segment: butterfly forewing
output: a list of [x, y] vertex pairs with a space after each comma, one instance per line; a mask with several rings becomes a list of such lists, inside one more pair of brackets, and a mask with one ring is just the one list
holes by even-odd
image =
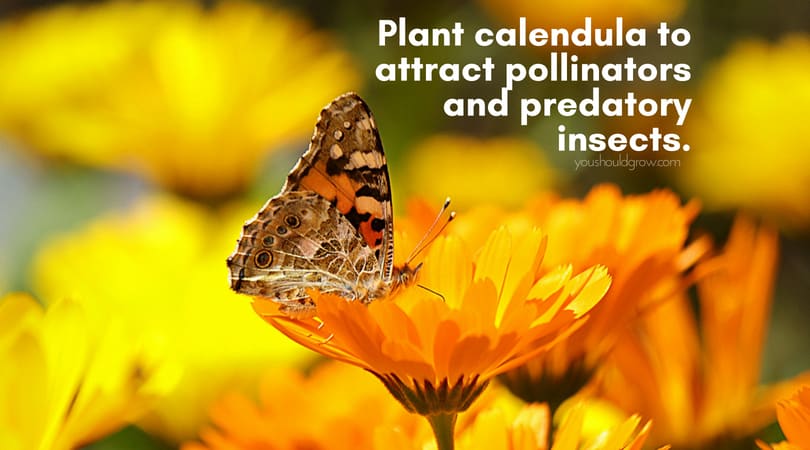
[[323, 110], [316, 125], [310, 146], [289, 175], [282, 192], [295, 191], [308, 191], [315, 192], [328, 201], [356, 228], [359, 234], [376, 253], [383, 280], [390, 280], [393, 266], [393, 219], [390, 184], [386, 161], [376, 123], [366, 103], [354, 93], [348, 93], [338, 98]]

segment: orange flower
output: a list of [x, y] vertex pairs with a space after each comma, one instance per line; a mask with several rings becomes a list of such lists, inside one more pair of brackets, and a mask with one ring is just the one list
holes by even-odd
[[788, 450], [797, 450], [810, 448], [810, 385], [803, 385], [799, 390], [795, 392], [788, 398], [777, 401], [776, 412], [780, 427], [788, 440], [781, 443], [774, 444], [770, 446], [759, 441], [757, 443], [761, 449]]
[[[427, 416], [437, 434], [451, 438], [456, 414], [467, 409], [486, 386], [491, 377], [517, 366], [561, 341], [583, 321], [583, 315], [599, 301], [609, 287], [610, 279], [604, 267], [592, 267], [576, 275], [570, 266], [561, 266], [541, 277], [539, 270], [545, 247], [546, 237], [536, 230], [516, 235], [502, 228], [492, 233], [473, 258], [461, 239], [452, 235], [436, 239], [424, 263], [420, 282], [435, 292], [415, 287], [404, 290], [393, 298], [374, 302], [368, 305], [314, 292], [310, 293], [318, 306], [316, 318], [294, 319], [279, 313], [277, 304], [268, 299], [255, 297], [254, 308], [260, 316], [295, 341], [319, 353], [363, 368], [375, 374], [406, 409]], [[439, 448], [449, 448], [440, 441]]]
[[[574, 276], [570, 267], [563, 267], [539, 279], [537, 274], [546, 240], [539, 232], [531, 233], [515, 243], [508, 230], [500, 229], [492, 234], [475, 259], [471, 258], [462, 241], [452, 236], [436, 239], [426, 260], [421, 282], [443, 296], [417, 288], [406, 290], [393, 301], [377, 301], [367, 307], [360, 303], [311, 292], [318, 306], [318, 318], [298, 320], [277, 313], [276, 303], [262, 298], [255, 298], [254, 309], [274, 326], [301, 344], [324, 355], [362, 367], [397, 385], [416, 390], [450, 385], [463, 390], [482, 385], [488, 379], [549, 348], [577, 325], [581, 316], [597, 303], [608, 287], [610, 279], [603, 267], [596, 267]], [[452, 405], [405, 405], [409, 409], [426, 413], [434, 411], [431, 406], [447, 411], [464, 410], [469, 394]]]
[[[623, 196], [616, 186], [604, 185], [593, 189], [584, 200], [557, 200], [549, 196], [536, 198], [529, 208], [529, 214], [511, 219], [514, 227], [524, 227], [536, 224], [548, 232], [549, 244], [541, 269], [546, 270], [564, 262], [570, 262], [576, 272], [597, 263], [606, 266], [613, 279], [610, 290], [591, 312], [589, 321], [564, 342], [502, 378], [519, 395], [527, 401], [549, 402], [553, 408], [576, 392], [590, 380], [594, 371], [613, 345], [622, 329], [633, 322], [641, 312], [661, 302], [683, 286], [679, 274], [708, 249], [707, 242], [701, 240], [685, 249], [689, 226], [697, 212], [697, 204], [682, 205], [674, 193], [662, 190], [642, 195]], [[467, 219], [462, 215], [459, 222]]]
[[[268, 373], [262, 380], [257, 404], [243, 395], [234, 393], [222, 399], [212, 407], [211, 417], [213, 425], [200, 432], [200, 442], [190, 442], [183, 445], [181, 450], [244, 450], [305, 448], [310, 449], [367, 449], [372, 447], [375, 427], [396, 428], [413, 439], [428, 440], [431, 433], [418, 417], [407, 413], [390, 400], [384, 388], [374, 381], [372, 376], [356, 368], [337, 363], [325, 363], [306, 378], [299, 372], [289, 369], [278, 369]], [[367, 415], [373, 411], [373, 418]]]
[[[211, 412], [212, 425], [202, 430], [198, 441], [188, 442], [181, 446], [181, 450], [250, 450], [306, 448], [312, 450], [327, 449], [336, 450], [347, 449], [410, 450], [430, 448], [430, 430], [417, 416], [408, 413], [391, 401], [385, 389], [373, 380], [372, 376], [354, 367], [336, 362], [328, 362], [316, 368], [308, 378], [294, 370], [278, 369], [268, 373], [263, 379], [257, 401], [250, 400], [241, 394], [228, 395], [215, 404]], [[486, 399], [464, 414], [456, 438], [459, 449], [520, 450], [544, 450], [548, 448], [552, 420], [548, 407], [540, 404], [520, 404], [503, 389], [487, 390]], [[581, 402], [574, 405], [561, 419], [554, 436], [553, 450], [575, 450], [581, 448], [600, 450], [638, 449], [650, 431], [650, 423], [642, 424], [638, 417], [615, 416], [611, 420], [594, 421], [593, 408]]]
[[810, 448], [810, 386], [806, 385], [789, 397], [777, 403], [777, 416], [781, 427], [789, 442], [796, 445], [801, 448]]
[[696, 272], [702, 279], [698, 284], [701, 312], [700, 332], [687, 299], [682, 294], [649, 313], [612, 354], [612, 370], [607, 372], [603, 387], [606, 396], [628, 411], [638, 411], [655, 420], [654, 440], [682, 446], [715, 448], [724, 439], [743, 439], [773, 420], [770, 404], [789, 389], [794, 390], [797, 380], [762, 389], [758, 382], [763, 341], [769, 313], [777, 253], [778, 236], [774, 230], [763, 227], [758, 228], [749, 220], [742, 218], [736, 221], [723, 253], [697, 266]]

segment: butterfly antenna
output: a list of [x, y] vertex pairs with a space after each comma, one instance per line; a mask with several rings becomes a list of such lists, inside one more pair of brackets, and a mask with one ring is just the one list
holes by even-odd
[[420, 284], [417, 284], [418, 287], [423, 289], [428, 292], [437, 296], [444, 302], [446, 303], [446, 300], [444, 296], [440, 293], [439, 292]]
[[410, 263], [436, 239], [444, 230], [450, 222], [457, 216], [455, 211], [450, 212], [447, 219], [435, 233], [434, 232], [441, 218], [447, 210], [451, 201], [450, 197], [447, 197], [443, 205], [431, 224], [406, 260], [406, 264]]

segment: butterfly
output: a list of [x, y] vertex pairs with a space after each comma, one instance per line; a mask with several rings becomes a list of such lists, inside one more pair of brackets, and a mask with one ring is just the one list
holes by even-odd
[[321, 111], [309, 147], [290, 172], [280, 193], [268, 201], [254, 217], [245, 223], [235, 250], [228, 260], [231, 288], [240, 293], [271, 298], [281, 304], [279, 311], [292, 317], [308, 317], [315, 314], [316, 305], [306, 291], [312, 289], [367, 303], [388, 296], [400, 287], [413, 284], [420, 266], [394, 266], [393, 214], [389, 174], [380, 136], [373, 116], [368, 106], [357, 94], [351, 92], [338, 97]]

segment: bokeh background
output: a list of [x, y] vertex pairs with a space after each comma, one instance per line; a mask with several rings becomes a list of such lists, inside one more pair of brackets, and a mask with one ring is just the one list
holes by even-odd
[[[351, 89], [361, 94], [375, 113], [389, 162], [396, 210], [401, 213], [412, 195], [438, 203], [449, 194], [460, 212], [484, 202], [514, 209], [542, 190], [579, 198], [599, 183], [615, 183], [627, 194], [665, 187], [703, 206], [691, 232], [724, 238], [736, 213], [745, 212], [780, 229], [781, 251], [776, 293], [766, 339], [761, 378], [764, 382], [788, 378], [810, 367], [810, 303], [810, 136], [805, 129], [810, 107], [810, 3], [803, 0], [612, 2], [581, 0], [517, 1], [230, 1], [85, 1], [81, 2], [0, 0], [0, 293], [24, 290], [46, 305], [66, 296], [88, 303], [90, 322], [120, 321], [124, 335], [159, 343], [159, 353], [185, 368], [172, 376], [178, 384], [137, 426], [130, 426], [88, 448], [174, 448], [175, 443], [195, 436], [210, 403], [228, 387], [253, 385], [260, 372], [274, 366], [311, 364], [315, 357], [286, 341], [255, 317], [244, 299], [228, 291], [225, 262], [242, 223], [279, 189], [287, 172], [307, 146], [317, 114], [332, 98]], [[581, 50], [581, 60], [604, 63], [634, 56], [637, 62], [687, 62], [693, 69], [690, 83], [613, 84], [618, 92], [631, 89], [650, 97], [691, 97], [694, 101], [685, 125], [676, 130], [691, 147], [690, 153], [629, 155], [634, 158], [680, 158], [680, 168], [574, 168], [574, 159], [599, 156], [556, 152], [557, 123], [592, 132], [645, 132], [654, 126], [673, 131], [672, 122], [658, 119], [535, 119], [522, 128], [513, 108], [510, 118], [446, 118], [441, 108], [448, 97], [495, 97], [501, 83], [379, 82], [373, 77], [376, 64], [418, 56], [424, 61], [467, 63], [491, 56], [496, 63], [545, 61], [547, 49], [490, 47], [432, 48], [377, 46], [377, 20], [403, 16], [414, 26], [439, 27], [462, 21], [466, 29], [510, 27], [521, 15], [539, 27], [577, 26], [589, 15], [598, 25], [623, 15], [626, 24], [654, 29], [661, 20], [690, 30], [690, 46]], [[588, 96], [590, 83], [523, 83], [512, 97]]]

